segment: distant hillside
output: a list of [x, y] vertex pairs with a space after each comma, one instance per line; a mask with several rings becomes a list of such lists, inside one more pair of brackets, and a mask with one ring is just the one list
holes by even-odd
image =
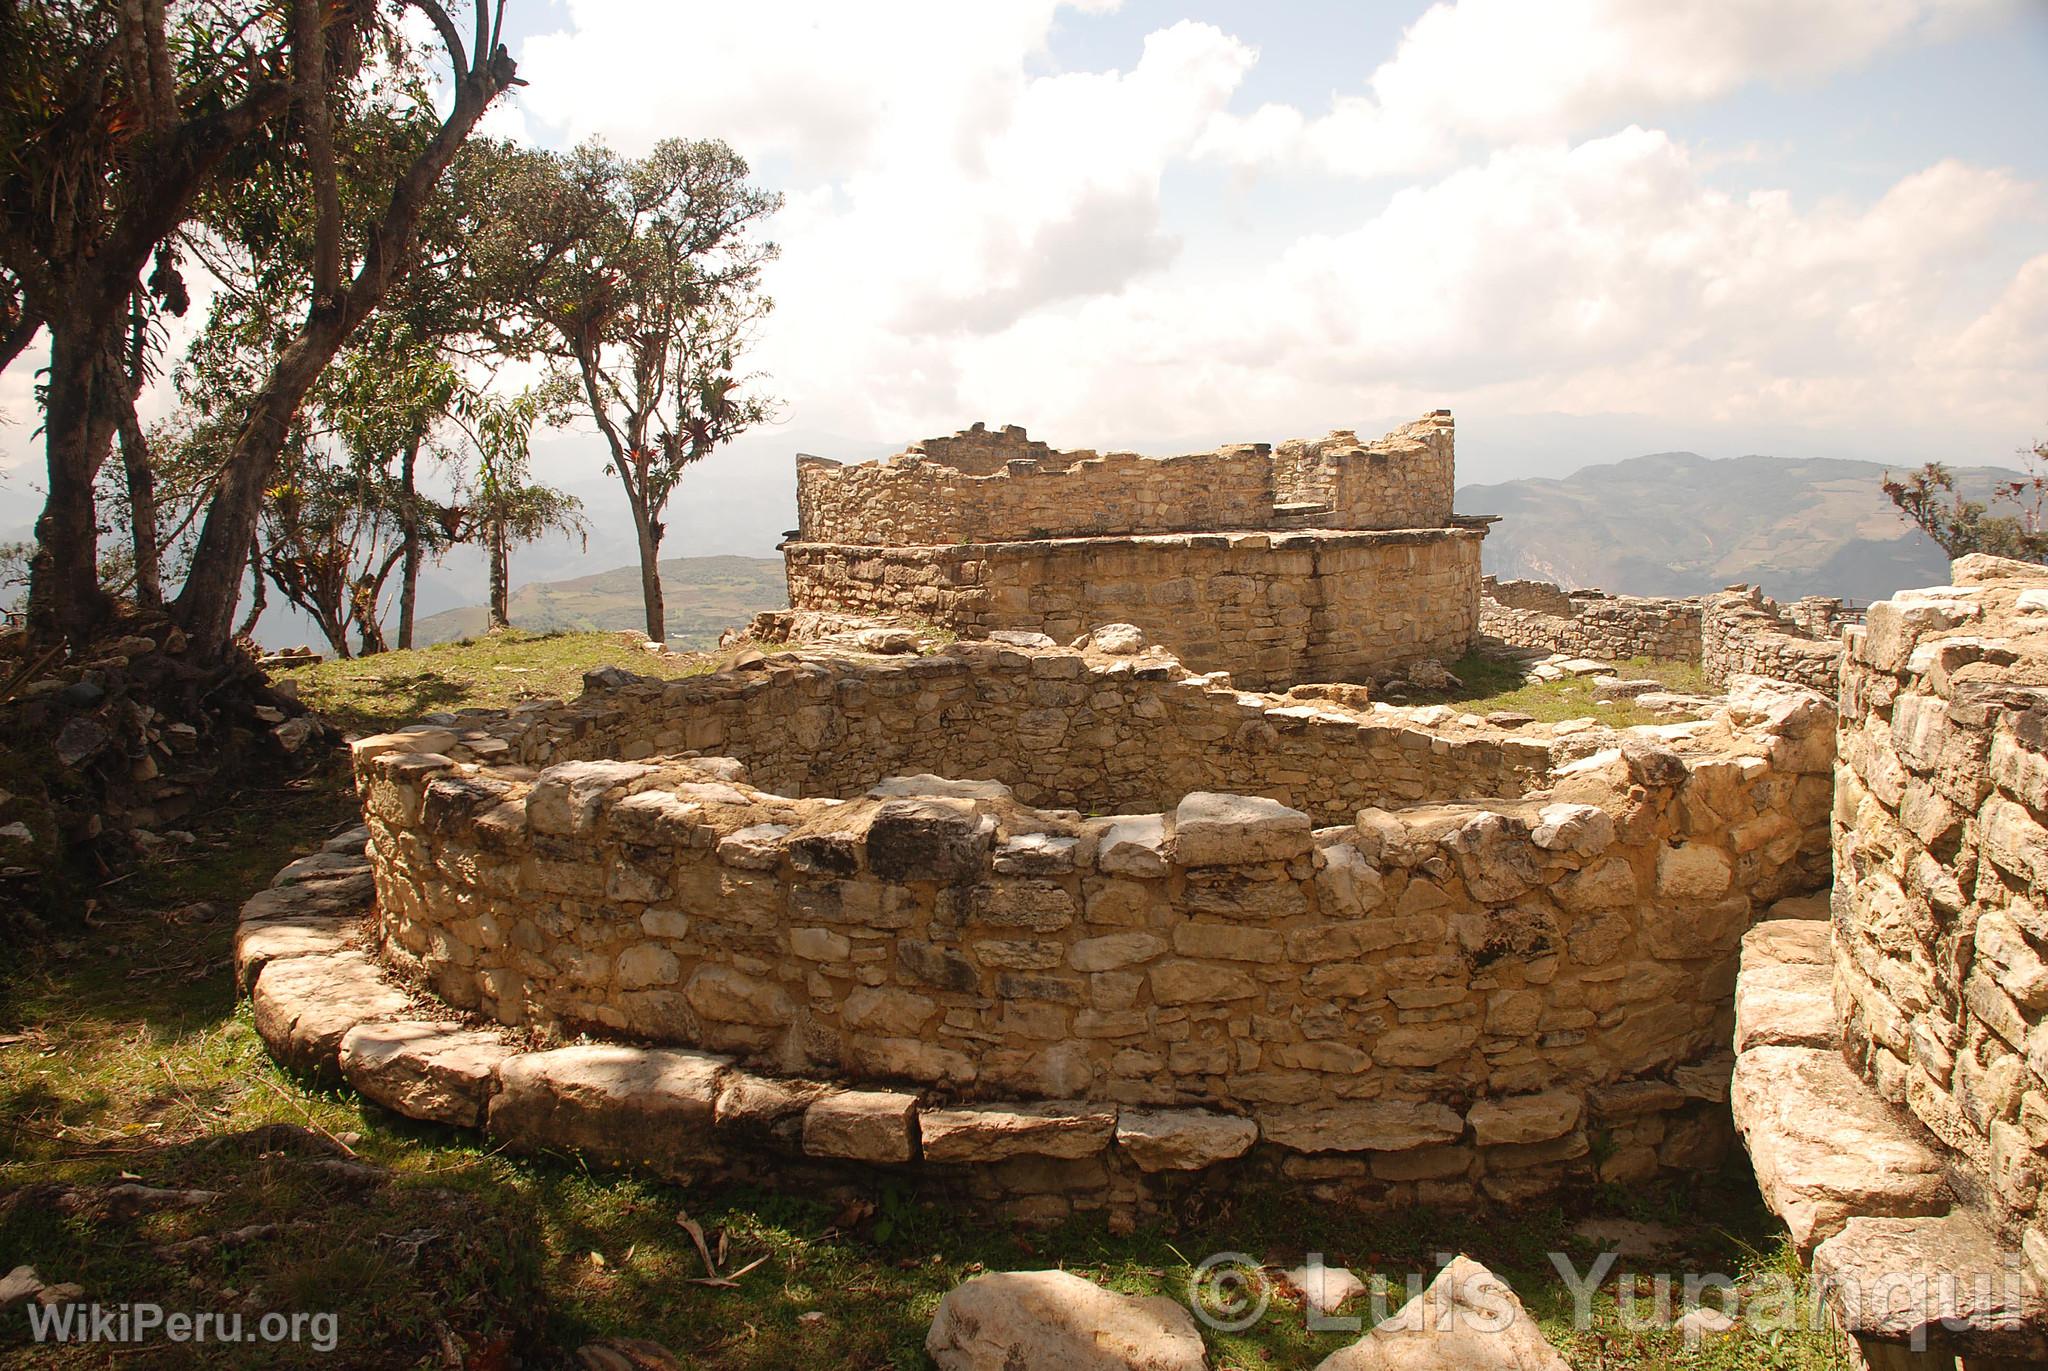
[[[679, 649], [714, 647], [720, 631], [746, 622], [755, 612], [786, 606], [786, 583], [781, 559], [732, 556], [669, 559], [659, 564], [664, 596], [668, 642]], [[629, 566], [567, 580], [520, 585], [511, 596], [508, 613], [514, 627], [540, 632], [638, 629], [645, 627], [638, 568]], [[487, 626], [487, 610], [481, 606], [468, 606], [431, 615], [416, 625], [416, 640], [422, 646], [481, 634]]]
[[[1859, 461], [1752, 456], [1715, 460], [1679, 451], [1586, 467], [1564, 479], [1534, 479], [1462, 487], [1456, 494], [1460, 513], [1503, 515], [1483, 545], [1485, 570], [1503, 578], [1532, 578], [1623, 593], [1682, 595], [1704, 593], [1738, 581], [1759, 584], [1779, 599], [1821, 593], [1867, 602], [1904, 587], [1942, 583], [1948, 577], [1947, 559], [1931, 541], [1900, 518], [1878, 486], [1887, 467]], [[1957, 469], [1958, 483], [1975, 498], [2014, 473], [1991, 467]]]

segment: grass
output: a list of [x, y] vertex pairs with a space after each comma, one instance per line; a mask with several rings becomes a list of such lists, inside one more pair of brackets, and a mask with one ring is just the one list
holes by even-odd
[[[1455, 690], [1432, 692], [1412, 691], [1399, 702], [1414, 705], [1443, 704], [1480, 715], [1503, 711], [1528, 714], [1541, 723], [1588, 717], [1616, 727], [1671, 721], [1622, 701], [1599, 701], [1594, 698], [1592, 678], [1567, 678], [1552, 682], [1524, 681], [1519, 664], [1470, 653], [1449, 668], [1462, 684]], [[1707, 693], [1704, 675], [1698, 665], [1638, 658], [1616, 664], [1623, 679], [1657, 679], [1669, 690], [1684, 693]]]
[[623, 635], [609, 632], [531, 633], [515, 629], [478, 638], [287, 669], [276, 674], [282, 679], [297, 681], [302, 698], [349, 731], [374, 732], [417, 720], [425, 714], [468, 707], [501, 708], [529, 699], [571, 699], [581, 692], [584, 672], [614, 664], [644, 675], [675, 677], [713, 671], [729, 654], [714, 653], [671, 656], [646, 652], [630, 646]]
[[[235, 905], [279, 867], [354, 818], [341, 770], [221, 806], [182, 855], [103, 888], [82, 932], [33, 947], [0, 988], [0, 1268], [30, 1263], [47, 1282], [74, 1281], [99, 1303], [150, 1301], [175, 1311], [243, 1310], [251, 1328], [262, 1310], [335, 1313], [338, 1350], [292, 1345], [66, 1348], [30, 1346], [22, 1314], [0, 1315], [0, 1365], [31, 1367], [572, 1367], [577, 1346], [602, 1336], [650, 1337], [706, 1371], [928, 1366], [921, 1343], [942, 1293], [980, 1271], [1063, 1266], [1125, 1291], [1183, 1298], [1195, 1262], [1231, 1250], [1283, 1270], [1315, 1251], [1367, 1278], [1433, 1271], [1433, 1253], [1464, 1250], [1502, 1274], [1577, 1368], [1833, 1371], [1848, 1364], [1827, 1334], [1755, 1335], [1690, 1350], [1669, 1330], [1626, 1323], [1611, 1279], [1594, 1302], [1592, 1328], [1573, 1328], [1571, 1291], [1545, 1254], [1563, 1250], [1583, 1272], [1597, 1249], [1571, 1232], [1585, 1216], [1630, 1217], [1670, 1224], [1679, 1247], [1658, 1268], [1762, 1278], [1797, 1266], [1741, 1165], [1692, 1185], [1598, 1190], [1516, 1213], [1353, 1215], [1276, 1184], [1191, 1190], [1162, 1223], [1119, 1234], [1097, 1217], [1031, 1232], [876, 1189], [868, 1205], [842, 1212], [811, 1197], [588, 1173], [570, 1160], [513, 1160], [490, 1151], [476, 1135], [404, 1122], [343, 1091], [310, 1090], [271, 1063], [232, 987], [228, 964]], [[566, 635], [440, 648], [300, 671], [306, 698], [379, 728], [432, 706], [505, 702], [521, 689], [559, 695], [588, 667], [639, 655], [607, 635]], [[1358, 1335], [1309, 1329], [1299, 1304], [1280, 1294], [1263, 1320], [1241, 1334], [1209, 1335], [1216, 1368], [1308, 1367]], [[62, 1211], [50, 1186], [102, 1186], [120, 1179], [219, 1191], [211, 1204], [126, 1218]], [[382, 1183], [335, 1175], [248, 1138], [248, 1130], [275, 1121], [304, 1125], [344, 1140]], [[705, 1272], [677, 1216], [686, 1213], [729, 1246], [726, 1269], [767, 1257], [732, 1289], [690, 1283]], [[164, 1259], [156, 1246], [256, 1227], [249, 1240]]]

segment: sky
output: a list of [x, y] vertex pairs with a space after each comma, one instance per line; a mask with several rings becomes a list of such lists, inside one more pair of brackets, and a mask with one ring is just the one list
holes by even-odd
[[[793, 515], [794, 452], [860, 460], [975, 422], [1018, 423], [1057, 446], [1166, 452], [1351, 429], [1375, 433], [1440, 406], [1457, 414], [1461, 483], [1553, 474], [1653, 451], [2005, 464], [2048, 432], [2048, 0], [1445, 0], [1441, 4], [999, 0], [751, 0], [513, 0], [513, 51], [527, 86], [486, 118], [489, 131], [559, 148], [597, 137], [630, 154], [671, 135], [725, 138], [787, 202], [768, 229], [783, 251], [767, 283], [777, 305], [750, 360], [781, 402], [779, 423], [703, 463], [677, 493], [669, 554], [770, 553]], [[571, 428], [540, 444], [542, 472], [582, 493], [596, 533], [590, 549], [554, 544], [514, 563], [517, 580], [625, 562], [623, 498], [604, 479], [597, 436]], [[37, 450], [27, 357], [0, 379], [0, 536], [33, 520]], [[456, 564], [436, 596], [465, 595], [475, 569]]]

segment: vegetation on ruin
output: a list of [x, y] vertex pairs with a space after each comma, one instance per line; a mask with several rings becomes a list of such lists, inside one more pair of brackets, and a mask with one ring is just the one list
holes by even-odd
[[[1648, 712], [1627, 701], [1597, 700], [1592, 677], [1571, 677], [1551, 682], [1525, 681], [1519, 663], [1472, 653], [1449, 667], [1461, 685], [1446, 691], [1410, 691], [1394, 702], [1406, 705], [1442, 704], [1480, 715], [1506, 711], [1528, 715], [1540, 723], [1588, 717], [1613, 728], [1669, 722], [1671, 717]], [[1656, 679], [1667, 691], [1690, 694], [1712, 693], [1699, 666], [1678, 662], [1637, 658], [1615, 664], [1623, 679]]]
[[[302, 1347], [132, 1350], [98, 1360], [25, 1345], [18, 1321], [0, 1327], [0, 1359], [28, 1367], [328, 1366], [566, 1366], [576, 1346], [608, 1335], [654, 1338], [692, 1368], [924, 1367], [922, 1341], [941, 1294], [978, 1271], [1062, 1265], [1124, 1291], [1183, 1297], [1192, 1266], [1214, 1251], [1244, 1251], [1279, 1272], [1319, 1250], [1328, 1262], [1400, 1282], [1441, 1252], [1466, 1251], [1502, 1274], [1577, 1366], [1818, 1371], [1847, 1364], [1825, 1333], [1751, 1334], [1690, 1350], [1667, 1328], [1626, 1326], [1608, 1283], [1590, 1333], [1571, 1330], [1571, 1291], [1545, 1254], [1563, 1250], [1584, 1272], [1600, 1247], [1571, 1231], [1588, 1217], [1632, 1219], [1665, 1227], [1676, 1250], [1658, 1259], [1627, 1258], [1618, 1270], [1722, 1271], [1741, 1278], [1795, 1275], [1798, 1266], [1737, 1157], [1722, 1175], [1684, 1186], [1609, 1188], [1509, 1215], [1347, 1214], [1283, 1188], [1189, 1191], [1169, 1222], [1119, 1234], [1093, 1216], [1047, 1231], [1024, 1231], [909, 1201], [884, 1186], [850, 1209], [738, 1188], [693, 1188], [585, 1171], [570, 1161], [512, 1161], [474, 1135], [401, 1121], [343, 1091], [309, 1090], [270, 1061], [230, 980], [229, 953], [237, 905], [288, 860], [354, 820], [353, 793], [339, 764], [311, 777], [240, 797], [196, 829], [196, 843], [99, 890], [86, 928], [31, 950], [0, 987], [0, 1254], [105, 1301], [152, 1299], [172, 1308], [334, 1310], [346, 1361]], [[427, 711], [575, 693], [582, 671], [606, 664], [654, 674], [711, 670], [715, 657], [655, 658], [614, 635], [510, 635], [293, 671], [308, 702], [357, 728], [380, 727]], [[1284, 1292], [1254, 1329], [1209, 1338], [1218, 1368], [1306, 1367], [1356, 1334], [1308, 1331], [1299, 1301]], [[93, 1206], [63, 1213], [61, 1188], [114, 1182], [220, 1191], [210, 1204], [116, 1219]], [[333, 1166], [250, 1129], [292, 1123], [347, 1148]], [[723, 1273], [766, 1259], [729, 1285], [712, 1284], [680, 1217], [700, 1224]], [[245, 1240], [157, 1255], [157, 1248], [247, 1229]]]

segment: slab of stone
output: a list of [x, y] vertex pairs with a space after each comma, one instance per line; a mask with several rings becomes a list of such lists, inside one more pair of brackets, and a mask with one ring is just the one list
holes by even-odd
[[1598, 676], [1618, 676], [1618, 670], [1614, 665], [1589, 658], [1580, 657], [1567, 659], [1555, 664], [1561, 673], [1575, 677]]
[[1159, 814], [1113, 816], [1100, 834], [1097, 850], [1097, 864], [1104, 873], [1149, 877], [1164, 876], [1169, 869], [1164, 816]]
[[239, 912], [243, 920], [296, 915], [354, 915], [368, 911], [375, 895], [373, 876], [366, 870], [338, 876], [312, 878], [291, 885], [264, 889], [245, 901]]
[[1834, 1006], [1831, 967], [1812, 963], [1748, 964], [1747, 955], [1737, 980], [1734, 1048], [1739, 1053], [1764, 1045], [1834, 1048], [1840, 1041]]
[[957, 1286], [943, 1298], [926, 1340], [926, 1350], [941, 1371], [1178, 1371], [1205, 1371], [1207, 1362], [1202, 1340], [1186, 1303], [1166, 1296], [1136, 1297], [1113, 1292], [1064, 1270], [987, 1273]]
[[1578, 1123], [1583, 1111], [1583, 1102], [1576, 1093], [1561, 1090], [1535, 1094], [1483, 1100], [1473, 1105], [1467, 1115], [1467, 1122], [1473, 1127], [1475, 1141], [1481, 1145], [1543, 1143], [1571, 1133]]
[[[1784, 917], [1775, 918], [1755, 924], [1743, 935], [1741, 951], [1742, 967], [1746, 971], [1755, 966], [1778, 964], [1793, 964], [1828, 967], [1832, 965], [1831, 930], [1823, 915], [1820, 920]], [[1781, 901], [1774, 911], [1787, 902]]]
[[717, 841], [716, 853], [721, 862], [741, 869], [772, 870], [779, 865], [784, 852], [783, 840], [793, 830], [785, 824], [763, 823], [736, 830]]
[[1595, 700], [1632, 700], [1644, 694], [1660, 692], [1665, 688], [1662, 682], [1653, 678], [1623, 679], [1616, 676], [1601, 676], [1594, 679], [1593, 692]]
[[812, 1102], [805, 1111], [802, 1130], [802, 1148], [807, 1155], [880, 1163], [910, 1162], [916, 1154], [917, 1112], [915, 1096], [896, 1092], [874, 1091], [844, 1091], [825, 1095]]
[[1570, 1371], [1569, 1365], [1549, 1343], [1506, 1283], [1475, 1261], [1460, 1255], [1447, 1264], [1430, 1286], [1360, 1340], [1322, 1360], [1315, 1371], [1491, 1371]]
[[342, 1037], [360, 1022], [407, 1017], [410, 1007], [407, 997], [384, 979], [375, 961], [358, 951], [349, 950], [323, 955], [304, 955], [268, 962], [257, 976], [251, 995], [255, 1028], [275, 1059], [290, 1069], [327, 1081], [338, 1078], [337, 1054]]
[[922, 1110], [919, 1119], [923, 1158], [929, 1162], [987, 1163], [1023, 1155], [1074, 1159], [1095, 1155], [1108, 1147], [1116, 1129], [1116, 1110], [1079, 1103], [1032, 1104]]
[[1288, 1284], [1300, 1293], [1307, 1308], [1321, 1314], [1335, 1313], [1347, 1301], [1369, 1288], [1347, 1268], [1305, 1265], [1287, 1271], [1283, 1277]]
[[1738, 1056], [1729, 1095], [1734, 1119], [1745, 1141], [1764, 1201], [1787, 1224], [1796, 1247], [1803, 1255], [1858, 1216], [1911, 1217], [1945, 1213], [1951, 1200], [1940, 1155], [1851, 1071], [1836, 1050], [1792, 1046], [1760, 1046]]
[[333, 879], [341, 877], [361, 875], [370, 871], [370, 865], [359, 847], [354, 853], [329, 851], [317, 852], [293, 861], [279, 871], [270, 883], [272, 887], [284, 887], [315, 879]]
[[977, 800], [1012, 800], [1014, 796], [1011, 787], [993, 780], [957, 779], [921, 773], [884, 778], [866, 792], [869, 797], [879, 799], [932, 797]]
[[361, 1095], [405, 1117], [463, 1127], [481, 1126], [500, 1066], [517, 1052], [492, 1034], [429, 1021], [360, 1023], [343, 1036], [338, 1049], [338, 1064], [345, 1081]]
[[714, 1126], [733, 1145], [764, 1147], [792, 1155], [800, 1155], [803, 1115], [809, 1104], [827, 1089], [818, 1082], [770, 1078], [736, 1070], [728, 1073], [718, 1095], [714, 1110]]
[[1817, 894], [1785, 897], [1771, 905], [1768, 911], [1770, 921], [1827, 921], [1832, 913], [1829, 893], [1822, 892]]
[[489, 1100], [487, 1130], [515, 1151], [571, 1151], [607, 1165], [643, 1166], [662, 1174], [684, 1171], [711, 1151], [714, 1108], [722, 1075], [730, 1064], [726, 1058], [687, 1050], [591, 1044], [512, 1056], [500, 1065], [500, 1090]]
[[1311, 816], [1264, 797], [1199, 791], [1188, 794], [1175, 809], [1171, 845], [1173, 860], [1187, 867], [1217, 866], [1291, 859], [1308, 851], [1313, 844]]
[[2041, 1365], [2048, 1356], [2048, 1306], [2018, 1253], [2002, 1248], [1979, 1217], [1961, 1211], [1940, 1217], [1902, 1218], [1855, 1218], [1813, 1250], [1813, 1273], [1824, 1300], [1849, 1335], [1882, 1343], [1916, 1345], [1973, 1358], [2012, 1358], [2015, 1364]]
[[978, 813], [972, 800], [953, 798], [899, 798], [884, 801], [871, 820], [866, 835], [866, 855], [870, 872], [884, 881], [932, 881], [955, 884], [977, 880], [988, 871], [997, 824], [992, 817]]
[[307, 955], [324, 956], [344, 951], [356, 926], [353, 921], [329, 915], [299, 915], [242, 921], [237, 929], [234, 946], [234, 962], [237, 990], [246, 992], [255, 982], [264, 967], [274, 961]]
[[1461, 1115], [1443, 1105], [1422, 1101], [1371, 1101], [1360, 1103], [1298, 1107], [1272, 1111], [1261, 1120], [1261, 1131], [1268, 1141], [1302, 1152], [1345, 1151], [1398, 1151], [1456, 1140], [1463, 1135], [1465, 1124]]
[[1144, 1111], [1125, 1109], [1118, 1114], [1115, 1137], [1119, 1147], [1142, 1171], [1195, 1170], [1243, 1155], [1258, 1140], [1259, 1126], [1250, 1119], [1195, 1110]]

